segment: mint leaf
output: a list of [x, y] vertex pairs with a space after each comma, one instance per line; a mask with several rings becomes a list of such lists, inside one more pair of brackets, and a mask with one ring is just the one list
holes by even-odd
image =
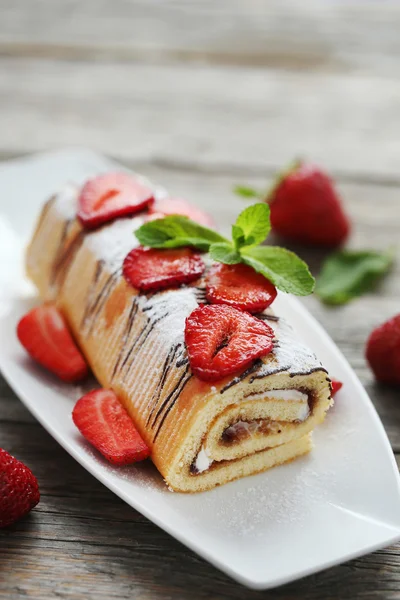
[[285, 292], [300, 296], [307, 295], [313, 292], [315, 282], [305, 262], [300, 259], [296, 254], [284, 248], [268, 246], [263, 247], [247, 248], [241, 250], [242, 261], [259, 272], [272, 282], [277, 288]]
[[173, 215], [160, 219], [147, 222], [134, 232], [141, 245], [156, 248], [174, 248], [186, 246], [192, 246], [207, 252], [211, 244], [218, 242], [230, 243], [229, 241], [218, 233], [191, 220], [186, 217], [179, 215]]
[[368, 291], [372, 289], [379, 278], [389, 270], [393, 262], [393, 252], [362, 251], [343, 250], [335, 253], [328, 257], [324, 264], [316, 286], [316, 293], [325, 303], [338, 305], [344, 304]]
[[233, 190], [235, 194], [245, 198], [255, 198], [262, 199], [265, 195], [262, 191], [258, 191], [250, 187], [240, 185], [236, 185]]
[[241, 212], [238, 217], [235, 224], [232, 229], [232, 234], [235, 244], [238, 249], [257, 245], [264, 241], [268, 234], [271, 228], [270, 221], [270, 210], [268, 205], [264, 203], [257, 203], [248, 207]]
[[232, 244], [228, 243], [216, 243], [210, 246], [209, 251], [211, 258], [216, 261], [226, 264], [236, 264], [241, 262], [242, 260], [241, 256], [233, 246]]
[[244, 244], [245, 240], [245, 235], [241, 227], [240, 227], [236, 225], [232, 225], [232, 238], [236, 248], [239, 248]]

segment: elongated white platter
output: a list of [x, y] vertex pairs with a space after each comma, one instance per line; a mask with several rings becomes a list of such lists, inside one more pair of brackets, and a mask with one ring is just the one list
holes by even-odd
[[[16, 340], [15, 325], [19, 318], [36, 301], [30, 286], [23, 276], [22, 247], [30, 233], [42, 201], [67, 180], [79, 182], [96, 173], [115, 168], [115, 164], [87, 150], [72, 150], [0, 164], [0, 366], [4, 376], [26, 406], [57, 441], [85, 468], [130, 505], [234, 579], [252, 588], [263, 589], [279, 585], [388, 545], [400, 538], [400, 493], [398, 472], [386, 434], [368, 396], [344, 357], [321, 327], [296, 299], [280, 294], [275, 305], [278, 313], [287, 318], [333, 374], [345, 383], [325, 422], [314, 434], [315, 448], [310, 455], [268, 472], [240, 480], [203, 494], [185, 495], [168, 491], [156, 469], [149, 463], [126, 468], [112, 468], [84, 442], [73, 426], [71, 412], [74, 402], [82, 393], [83, 389], [61, 384], [30, 361]], [[231, 224], [236, 216], [230, 207], [226, 207], [226, 221]]]

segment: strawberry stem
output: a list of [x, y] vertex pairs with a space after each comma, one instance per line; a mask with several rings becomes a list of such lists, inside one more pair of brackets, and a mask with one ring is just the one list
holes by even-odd
[[279, 171], [275, 176], [271, 185], [266, 193], [264, 197], [264, 201], [269, 204], [272, 200], [274, 196], [277, 189], [287, 176], [288, 176], [298, 169], [302, 164], [302, 159], [296, 158], [289, 163], [286, 167]]

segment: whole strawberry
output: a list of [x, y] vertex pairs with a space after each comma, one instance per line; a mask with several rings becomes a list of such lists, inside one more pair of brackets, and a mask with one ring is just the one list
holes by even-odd
[[27, 514], [33, 508], [38, 504], [40, 497], [38, 483], [31, 470], [4, 450], [0, 448], [0, 528], [5, 527], [12, 524]]
[[332, 180], [316, 165], [297, 162], [292, 167], [283, 173], [267, 199], [271, 209], [271, 222], [273, 230], [283, 237], [301, 243], [329, 247], [336, 247], [342, 244], [348, 236], [350, 231], [350, 223], [343, 210], [340, 198], [333, 186]]
[[373, 330], [367, 342], [366, 351], [366, 358], [377, 380], [384, 383], [400, 385], [400, 313]]

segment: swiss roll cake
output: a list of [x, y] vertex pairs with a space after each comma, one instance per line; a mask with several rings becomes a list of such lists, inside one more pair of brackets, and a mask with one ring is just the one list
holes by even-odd
[[170, 488], [182, 492], [202, 491], [292, 460], [311, 451], [311, 431], [322, 422], [331, 403], [331, 382], [327, 372], [312, 351], [298, 338], [288, 322], [269, 307], [248, 317], [270, 333], [272, 349], [230, 373], [210, 380], [201, 377], [191, 363], [187, 343], [187, 323], [196, 310], [209, 306], [206, 293], [205, 279], [214, 262], [204, 257], [205, 269], [194, 281], [161, 290], [140, 291], [123, 276], [124, 258], [140, 244], [133, 233], [148, 219], [144, 210], [86, 228], [77, 217], [80, 188], [69, 183], [44, 205], [26, 255], [27, 272], [45, 302], [55, 303], [65, 318], [76, 342], [100, 385], [115, 392], [150, 450], [151, 459]]

